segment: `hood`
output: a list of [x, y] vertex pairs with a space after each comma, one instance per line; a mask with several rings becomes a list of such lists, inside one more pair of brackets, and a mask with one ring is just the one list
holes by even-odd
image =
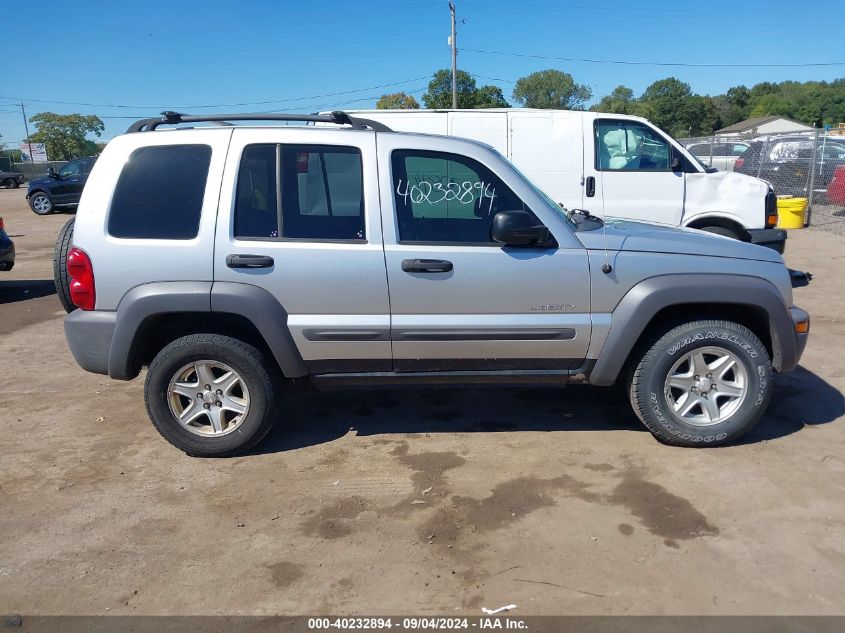
[[605, 238], [608, 249], [633, 252], [647, 252], [707, 256], [775, 262], [782, 262], [782, 256], [772, 249], [693, 229], [666, 226], [626, 220], [616, 220], [608, 218], [606, 231], [600, 228], [590, 231], [577, 232], [576, 235], [587, 249], [605, 249]]
[[30, 188], [37, 185], [43, 185], [47, 184], [53, 180], [47, 176], [43, 176], [38, 178], [30, 180], [29, 185]]

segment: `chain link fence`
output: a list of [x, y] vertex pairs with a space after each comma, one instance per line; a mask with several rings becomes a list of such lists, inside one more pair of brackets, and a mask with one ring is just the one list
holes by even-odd
[[772, 184], [778, 198], [802, 198], [808, 200], [804, 224], [830, 229], [845, 234], [845, 135], [830, 134], [819, 130], [772, 133], [732, 134], [678, 139], [705, 167], [746, 174], [764, 179]]
[[28, 162], [24, 163], [13, 163], [11, 171], [19, 172], [24, 174], [26, 181], [28, 181], [45, 176], [50, 168], [57, 170], [67, 161], [47, 161], [49, 162], [32, 163]]

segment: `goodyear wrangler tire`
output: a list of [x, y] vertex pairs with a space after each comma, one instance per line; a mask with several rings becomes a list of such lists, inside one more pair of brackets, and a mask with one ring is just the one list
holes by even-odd
[[641, 358], [632, 375], [629, 391], [632, 406], [638, 417], [654, 436], [664, 443], [680, 446], [714, 446], [728, 443], [748, 432], [764, 413], [771, 397], [772, 383], [771, 361], [764, 345], [747, 327], [728, 321], [708, 320], [688, 323], [674, 328], [659, 339]]

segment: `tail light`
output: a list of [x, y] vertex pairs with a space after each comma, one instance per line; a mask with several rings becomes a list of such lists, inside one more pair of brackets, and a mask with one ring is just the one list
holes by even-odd
[[96, 298], [94, 274], [90, 257], [82, 250], [72, 246], [67, 257], [67, 273], [71, 280], [69, 284], [71, 299], [76, 306], [83, 310], [94, 310]]
[[734, 165], [734, 169], [739, 169], [743, 166], [745, 161], [744, 158], [741, 158], [741, 157], [736, 160]]
[[4, 231], [5, 230], [5, 226], [4, 221], [2, 217], [0, 217], [0, 231]]

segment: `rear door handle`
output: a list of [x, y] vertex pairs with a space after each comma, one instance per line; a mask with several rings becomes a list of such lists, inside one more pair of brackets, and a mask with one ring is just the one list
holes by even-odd
[[268, 256], [249, 254], [231, 254], [226, 257], [226, 265], [230, 268], [268, 268], [274, 266], [274, 261], [272, 257]]
[[591, 176], [586, 178], [585, 186], [586, 188], [586, 197], [595, 197], [595, 177]]
[[452, 272], [453, 268], [452, 262], [446, 260], [424, 259], [404, 259], [402, 262], [402, 269], [404, 272], [429, 273]]

